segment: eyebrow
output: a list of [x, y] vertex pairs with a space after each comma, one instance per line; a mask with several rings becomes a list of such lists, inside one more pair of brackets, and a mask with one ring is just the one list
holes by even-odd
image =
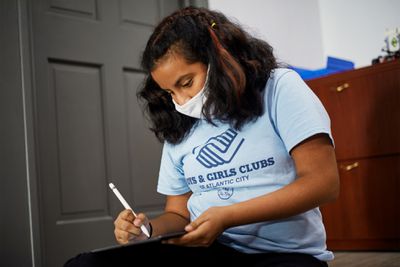
[[187, 73], [189, 74], [185, 74], [179, 77], [178, 79], [175, 83], [175, 87], [177, 87], [181, 84], [184, 79], [194, 74], [192, 73]]

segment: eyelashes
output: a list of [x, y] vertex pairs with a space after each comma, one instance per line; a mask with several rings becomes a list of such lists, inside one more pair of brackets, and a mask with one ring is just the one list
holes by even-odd
[[[181, 85], [179, 86], [182, 88], [190, 88], [193, 84], [193, 78], [191, 78]], [[174, 95], [174, 94], [173, 90], [167, 89], [162, 89], [170, 95]]]
[[189, 80], [182, 85], [183, 88], [191, 87], [193, 83], [193, 79], [191, 79]]

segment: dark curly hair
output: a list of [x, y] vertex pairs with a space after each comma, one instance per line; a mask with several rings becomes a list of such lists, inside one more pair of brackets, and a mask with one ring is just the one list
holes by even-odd
[[208, 83], [207, 99], [204, 104], [202, 113], [209, 123], [215, 120], [229, 123], [236, 129], [240, 129], [244, 124], [257, 118], [264, 113], [263, 92], [267, 81], [272, 70], [277, 67], [272, 47], [266, 42], [251, 36], [238, 25], [229, 20], [221, 13], [203, 8], [188, 7], [179, 10], [164, 18], [155, 29], [148, 41], [142, 56], [142, 66], [147, 74], [143, 86], [137, 93], [139, 100], [144, 100], [144, 108], [150, 119], [151, 129], [161, 142], [166, 141], [173, 144], [178, 144], [185, 138], [198, 120], [180, 113], [176, 111], [170, 95], [159, 87], [150, 74], [160, 60], [169, 52], [173, 52], [183, 56], [188, 63], [202, 62], [210, 68]]

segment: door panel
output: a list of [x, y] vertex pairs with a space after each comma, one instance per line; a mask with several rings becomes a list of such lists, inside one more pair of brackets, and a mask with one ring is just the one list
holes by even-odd
[[[50, 62], [51, 71], [50, 80], [54, 90], [55, 100], [55, 115], [58, 147], [57, 148], [60, 190], [61, 200], [60, 207], [63, 214], [71, 214], [78, 213], [80, 217], [85, 212], [107, 211], [106, 192], [105, 184], [106, 172], [103, 105], [102, 101], [101, 72], [99, 66], [87, 66]], [[74, 198], [69, 197], [73, 191]]]
[[36, 124], [38, 160], [38, 180], [40, 199], [41, 242], [44, 266], [60, 266], [69, 258], [80, 252], [116, 243], [113, 234], [113, 220], [123, 207], [108, 188], [108, 182], [114, 182], [136, 212], [145, 212], [152, 217], [163, 210], [164, 198], [156, 192], [156, 187], [161, 151], [161, 145], [147, 127], [136, 98], [136, 92], [144, 77], [140, 69], [140, 55], [152, 30], [161, 17], [179, 7], [179, 1], [132, 1], [88, 0], [84, 1], [58, 0], [32, 1], [33, 39], [35, 79]]

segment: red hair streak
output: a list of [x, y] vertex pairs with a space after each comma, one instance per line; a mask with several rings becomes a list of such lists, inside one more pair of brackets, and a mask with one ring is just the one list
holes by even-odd
[[240, 102], [240, 97], [245, 89], [246, 83], [246, 77], [244, 71], [240, 65], [232, 56], [222, 45], [219, 40], [214, 31], [210, 27], [209, 31], [213, 42], [219, 56], [218, 60], [221, 66], [231, 81], [236, 95], [237, 101]]

